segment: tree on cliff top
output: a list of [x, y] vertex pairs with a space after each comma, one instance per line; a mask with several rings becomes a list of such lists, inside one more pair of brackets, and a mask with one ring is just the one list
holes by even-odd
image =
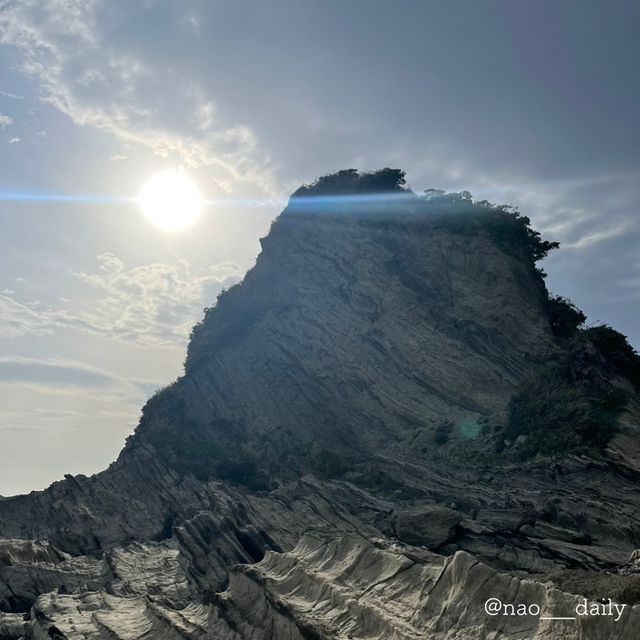
[[372, 193], [395, 192], [406, 191], [405, 172], [399, 169], [385, 168], [379, 171], [359, 173], [356, 169], [341, 170], [335, 173], [322, 176], [311, 184], [302, 186], [294, 192], [293, 197], [327, 195], [367, 194]]

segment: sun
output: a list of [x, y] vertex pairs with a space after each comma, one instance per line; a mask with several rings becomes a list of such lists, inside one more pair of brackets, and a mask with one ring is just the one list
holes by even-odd
[[137, 201], [145, 217], [155, 226], [163, 231], [170, 233], [182, 231], [195, 223], [200, 216], [204, 205], [204, 201], [195, 183], [185, 174], [177, 171], [167, 170], [154, 175], [144, 183], [139, 193]]

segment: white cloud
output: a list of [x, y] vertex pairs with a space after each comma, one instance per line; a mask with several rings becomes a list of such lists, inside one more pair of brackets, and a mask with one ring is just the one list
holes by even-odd
[[0, 89], [0, 95], [15, 100], [20, 100], [24, 99], [24, 96]]
[[123, 161], [127, 159], [127, 156], [122, 154], [114, 154], [110, 156], [110, 160], [115, 161]]
[[73, 274], [78, 285], [84, 284], [86, 290], [57, 307], [45, 306], [40, 302], [21, 303], [12, 295], [0, 295], [0, 336], [43, 335], [58, 329], [68, 329], [141, 344], [182, 344], [186, 339], [192, 326], [201, 316], [203, 307], [211, 303], [222, 288], [238, 281], [242, 274], [235, 264], [226, 263], [213, 266], [198, 273], [193, 273], [189, 264], [184, 259], [175, 264], [156, 263], [128, 268], [121, 259], [109, 252], [98, 256], [99, 273], [77, 272]]
[[[243, 180], [255, 183], [267, 191], [273, 191], [270, 159], [260, 150], [253, 132], [242, 124], [223, 124], [215, 116], [215, 97], [207, 95], [198, 81], [146, 59], [144, 51], [122, 42], [112, 45], [114, 25], [128, 17], [106, 0], [24, 0], [19, 3], [4, 3], [0, 17], [0, 41], [18, 48], [23, 54], [22, 71], [40, 83], [44, 100], [53, 105], [79, 125], [106, 131], [124, 143], [147, 147], [159, 156], [176, 158], [189, 167], [206, 169], [216, 183], [232, 187]], [[197, 20], [194, 16], [187, 21], [194, 28]]]
[[13, 145], [21, 142], [21, 139], [18, 137], [13, 137], [8, 140], [8, 144]]
[[0, 114], [0, 130], [4, 130], [7, 126], [9, 126], [14, 123], [13, 119], [9, 116], [2, 114]]
[[631, 226], [628, 222], [624, 222], [612, 227], [605, 227], [590, 232], [580, 238], [576, 241], [571, 243], [566, 243], [562, 246], [566, 248], [581, 249], [587, 249], [600, 242], [618, 237], [630, 230]]
[[51, 327], [42, 313], [37, 310], [33, 310], [27, 306], [18, 302], [12, 298], [10, 294], [3, 293], [0, 297], [0, 337], [16, 337], [24, 335], [44, 335], [51, 332]]
[[71, 389], [110, 390], [126, 391], [126, 396], [139, 395], [146, 384], [145, 382], [125, 381], [121, 378], [96, 367], [83, 363], [71, 360], [30, 358], [18, 356], [0, 357], [0, 384], [18, 384], [32, 386], [47, 390]]
[[192, 273], [190, 266], [184, 259], [173, 265], [155, 263], [127, 269], [122, 261], [112, 253], [105, 253], [98, 257], [100, 264], [100, 274], [75, 273], [78, 278], [93, 287], [100, 296], [94, 305], [84, 313], [82, 319], [90, 325], [116, 337], [145, 341], [174, 342], [185, 337], [208, 299], [207, 293], [211, 288], [219, 289], [225, 284], [237, 281], [242, 276], [236, 264], [222, 264], [213, 266], [199, 274]]
[[197, 36], [199, 36], [201, 32], [201, 21], [198, 15], [192, 10], [186, 15], [181, 19], [181, 22], [190, 28], [191, 31]]

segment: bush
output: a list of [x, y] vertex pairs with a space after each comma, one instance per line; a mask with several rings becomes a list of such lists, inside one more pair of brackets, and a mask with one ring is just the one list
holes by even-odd
[[605, 324], [584, 329], [583, 336], [592, 343], [609, 364], [613, 367], [616, 372], [630, 380], [636, 387], [640, 387], [640, 356], [628, 342], [627, 337]]
[[568, 299], [560, 296], [550, 296], [546, 301], [545, 305], [552, 331], [557, 336], [563, 338], [568, 338], [575, 334], [578, 328], [586, 321], [586, 317], [583, 312], [579, 309]]
[[405, 191], [405, 172], [399, 169], [385, 168], [379, 171], [359, 173], [356, 169], [341, 170], [335, 173], [326, 175], [319, 178], [314, 182], [308, 185], [304, 185], [295, 191], [292, 197], [327, 195], [367, 194], [389, 192], [398, 192]]
[[549, 251], [558, 247], [560, 243], [543, 240], [540, 233], [531, 228], [529, 217], [521, 215], [516, 209], [508, 205], [495, 205], [487, 201], [474, 201], [470, 193], [466, 191], [458, 193], [447, 193], [430, 188], [422, 198], [422, 210], [433, 213], [432, 223], [436, 226], [450, 229], [458, 233], [475, 234], [485, 231], [491, 235], [501, 249], [506, 253], [519, 257], [523, 256], [533, 264], [546, 257]]
[[512, 399], [506, 437], [513, 441], [520, 435], [526, 435], [527, 439], [519, 449], [520, 456], [527, 457], [540, 453], [546, 455], [555, 455], [573, 452], [598, 451], [604, 448], [615, 432], [618, 416], [624, 405], [624, 399], [613, 390], [596, 398], [592, 398], [582, 389], [574, 387], [565, 380], [554, 370], [546, 369], [543, 374], [526, 381], [521, 391]]
[[520, 456], [527, 457], [538, 453], [550, 455], [603, 450], [616, 431], [619, 417], [627, 402], [628, 394], [615, 385], [608, 374], [601, 357], [589, 350], [581, 331], [558, 361], [542, 368], [522, 382], [511, 401], [508, 421], [504, 436], [514, 442], [520, 435], [527, 435], [525, 443], [519, 449]]

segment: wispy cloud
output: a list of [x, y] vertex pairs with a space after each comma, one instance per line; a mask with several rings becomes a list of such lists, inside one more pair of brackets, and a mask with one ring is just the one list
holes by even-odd
[[65, 388], [103, 390], [122, 388], [123, 383], [122, 378], [102, 370], [77, 361], [57, 359], [39, 359], [14, 356], [12, 357], [0, 357], [0, 384], [13, 383], [33, 385], [48, 388]]
[[623, 222], [612, 227], [609, 226], [591, 231], [574, 242], [564, 244], [564, 248], [581, 249], [587, 249], [601, 242], [619, 237], [631, 229], [631, 224], [627, 222]]
[[[215, 96], [210, 96], [197, 80], [163, 66], [158, 66], [141, 51], [122, 42], [115, 48], [111, 41], [115, 24], [127, 16], [105, 0], [24, 0], [20, 3], [0, 2], [0, 41], [18, 48], [23, 54], [22, 71], [39, 82], [45, 100], [70, 117], [76, 124], [106, 131], [126, 144], [144, 146], [162, 157], [173, 157], [192, 168], [205, 168], [218, 184], [231, 188], [237, 183], [250, 181], [271, 192], [273, 185], [270, 159], [260, 148], [252, 129], [241, 123], [231, 124], [214, 117]], [[190, 13], [189, 24], [194, 29], [198, 20]]]
[[6, 288], [0, 298], [0, 337], [17, 337], [25, 335], [44, 335], [52, 332], [52, 324], [47, 321], [46, 317], [41, 311], [32, 309], [28, 306], [17, 301], [12, 296]]
[[4, 130], [7, 126], [9, 126], [14, 123], [13, 122], [13, 118], [4, 114], [0, 114], [0, 130]]
[[128, 268], [121, 259], [110, 252], [98, 256], [99, 269], [97, 273], [76, 272], [72, 274], [78, 285], [85, 285], [83, 292], [73, 299], [65, 298], [56, 308], [35, 302], [27, 303], [19, 302], [15, 294], [0, 294], [0, 336], [9, 337], [34, 334], [43, 335], [58, 329], [68, 329], [143, 344], [180, 344], [186, 339], [192, 326], [201, 315], [203, 307], [211, 302], [222, 288], [238, 281], [243, 274], [235, 264], [223, 263], [195, 273], [184, 259], [174, 264], [156, 263]]
[[14, 100], [23, 100], [24, 96], [0, 89], [0, 95]]

